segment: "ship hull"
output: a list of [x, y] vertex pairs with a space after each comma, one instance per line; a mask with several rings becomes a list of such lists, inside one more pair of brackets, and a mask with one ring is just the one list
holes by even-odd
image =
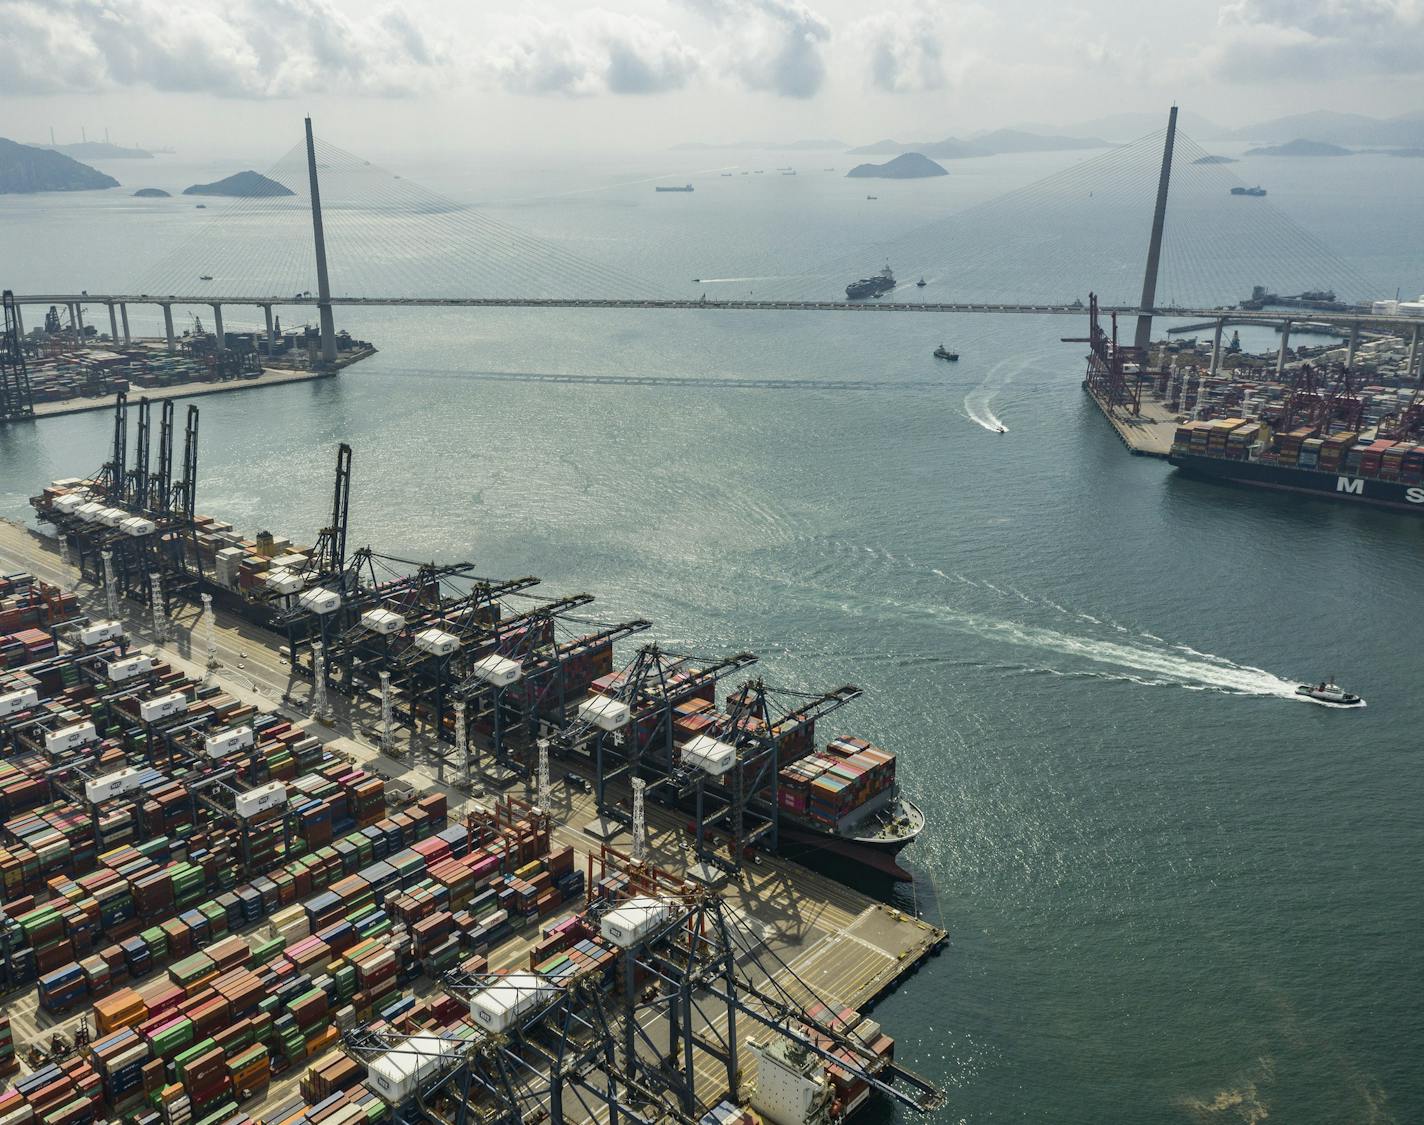
[[1325, 471], [1190, 454], [1172, 453], [1167, 460], [1181, 472], [1194, 478], [1251, 487], [1290, 492], [1348, 503], [1424, 515], [1424, 484], [1383, 480]]
[[791, 819], [783, 815], [779, 826], [780, 852], [790, 858], [810, 866], [817, 866], [817, 861], [823, 858], [838, 861], [837, 867], [848, 865], [867, 868], [897, 882], [911, 881], [914, 877], [897, 863], [897, 855], [914, 837], [883, 842], [871, 842], [840, 836]]

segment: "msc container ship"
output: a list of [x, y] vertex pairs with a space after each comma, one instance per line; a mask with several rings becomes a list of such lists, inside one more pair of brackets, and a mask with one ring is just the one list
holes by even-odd
[[1378, 439], [1370, 432], [1323, 433], [1319, 427], [1303, 427], [1274, 435], [1264, 423], [1238, 417], [1190, 422], [1177, 427], [1168, 461], [1190, 477], [1292, 492], [1424, 515], [1424, 443]]

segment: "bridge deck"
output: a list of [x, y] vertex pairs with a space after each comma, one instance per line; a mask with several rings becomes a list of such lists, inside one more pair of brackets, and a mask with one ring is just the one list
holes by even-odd
[[[1087, 315], [1083, 304], [1001, 303], [866, 300], [740, 300], [691, 298], [398, 297], [390, 296], [331, 297], [330, 305], [344, 307], [498, 307], [502, 308], [700, 310], [709, 311], [815, 311], [822, 312], [973, 313], [1025, 315]], [[1305, 309], [1256, 311], [1221, 308], [1162, 307], [1146, 310], [1128, 306], [1100, 306], [1101, 314], [1128, 317], [1151, 315], [1159, 317], [1199, 319], [1227, 319], [1234, 324], [1277, 324], [1283, 321], [1371, 325], [1394, 330], [1418, 330], [1424, 323], [1417, 317], [1376, 315], [1367, 310], [1331, 312]], [[318, 306], [318, 299], [312, 296], [99, 294], [21, 294], [14, 298], [18, 305], [109, 304], [292, 306]]]

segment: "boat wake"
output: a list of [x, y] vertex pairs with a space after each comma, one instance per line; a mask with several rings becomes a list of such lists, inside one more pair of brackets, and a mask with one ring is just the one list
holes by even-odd
[[[952, 587], [943, 601], [887, 601], [897, 609], [930, 613], [947, 627], [992, 641], [1065, 658], [1050, 665], [1019, 663], [1005, 666], [1005, 670], [1025, 674], [1087, 678], [1196, 691], [1318, 702], [1296, 693], [1298, 681], [1286, 679], [1270, 671], [1165, 639], [1157, 634], [1028, 593], [1016, 587], [931, 566], [908, 557], [861, 544], [839, 544], [899, 568], [923, 572]], [[1034, 623], [1023, 618], [1047, 614], [1048, 624]]]
[[1116, 669], [1112, 672], [1075, 670], [1041, 669], [1045, 673], [1060, 675], [1084, 675], [1125, 680], [1147, 686], [1174, 686], [1195, 690], [1211, 690], [1238, 695], [1297, 699], [1296, 683], [1263, 669], [1208, 654], [1189, 655], [1176, 646], [1147, 643], [1136, 640], [1095, 638], [942, 607], [933, 607], [935, 611], [960, 627], [986, 639], [1046, 651]]
[[966, 394], [964, 401], [964, 411], [969, 420], [991, 432], [1008, 432], [1008, 428], [991, 406], [992, 400], [1015, 378], [1032, 366], [1034, 359], [1007, 359], [995, 364], [981, 384]]

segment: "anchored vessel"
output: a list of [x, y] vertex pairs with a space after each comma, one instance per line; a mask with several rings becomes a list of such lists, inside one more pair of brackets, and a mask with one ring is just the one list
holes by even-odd
[[1316, 426], [1273, 435], [1264, 423], [1235, 417], [1186, 423], [1177, 428], [1168, 460], [1189, 476], [1268, 489], [1296, 492], [1424, 515], [1424, 444], [1378, 439], [1350, 431], [1326, 435]]
[[869, 297], [877, 297], [895, 288], [896, 282], [891, 267], [887, 264], [881, 271], [872, 277], [859, 279], [846, 287], [847, 298], [853, 300]]
[[694, 191], [694, 187], [690, 183], [683, 186], [655, 186], [655, 192], [674, 192], [685, 193]]
[[1230, 194], [1236, 196], [1263, 197], [1267, 195], [1267, 191], [1258, 185], [1250, 188], [1237, 186], [1230, 189]]

